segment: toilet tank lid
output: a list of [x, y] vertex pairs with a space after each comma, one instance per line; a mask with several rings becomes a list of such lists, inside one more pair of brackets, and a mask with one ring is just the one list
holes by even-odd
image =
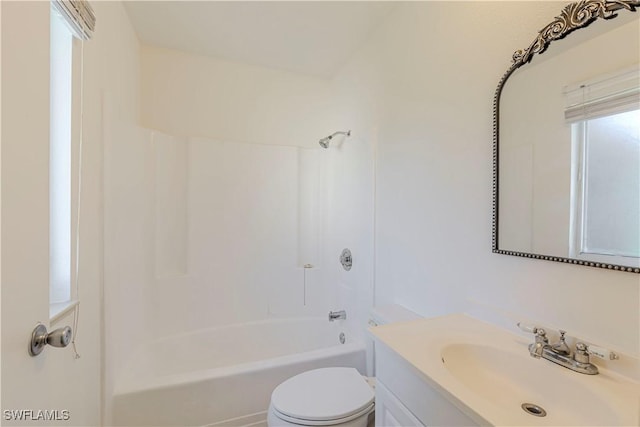
[[271, 401], [272, 406], [279, 412], [287, 416], [301, 420], [318, 421], [336, 420], [350, 416], [371, 405], [374, 400], [374, 392], [357, 370], [353, 368], [336, 367], [332, 368], [322, 368], [304, 372], [285, 381], [273, 390]]
[[388, 305], [378, 306], [372, 309], [370, 313], [370, 318], [375, 324], [380, 325], [392, 323], [419, 319], [423, 317], [401, 305], [397, 304], [392, 304]]

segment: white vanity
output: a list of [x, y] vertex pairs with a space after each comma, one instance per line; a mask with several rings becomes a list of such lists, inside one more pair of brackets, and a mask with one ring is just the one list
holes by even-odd
[[519, 335], [462, 314], [387, 325], [372, 328], [376, 349], [376, 426], [458, 426], [491, 425], [533, 426], [640, 425], [640, 383], [601, 367], [599, 375], [580, 374], [545, 360], [531, 357], [527, 346], [532, 342]]

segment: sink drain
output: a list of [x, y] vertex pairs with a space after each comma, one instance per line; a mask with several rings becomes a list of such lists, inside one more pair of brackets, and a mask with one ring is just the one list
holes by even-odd
[[523, 403], [521, 406], [523, 410], [529, 414], [539, 417], [544, 417], [548, 414], [547, 413], [543, 408], [537, 405], [530, 403]]

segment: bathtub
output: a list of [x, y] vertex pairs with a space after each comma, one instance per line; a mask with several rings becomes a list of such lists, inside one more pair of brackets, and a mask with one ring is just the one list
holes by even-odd
[[[239, 324], [199, 331], [167, 338], [143, 345], [136, 352], [116, 382], [113, 400], [113, 420], [115, 425], [138, 426], [221, 426], [264, 425], [271, 393], [278, 384], [292, 376], [310, 369], [334, 366], [353, 367], [365, 373], [365, 344], [351, 338], [349, 332], [342, 327], [343, 322], [328, 322], [326, 318], [298, 318], [270, 320]], [[345, 343], [341, 344], [339, 336], [343, 331], [347, 337]]]

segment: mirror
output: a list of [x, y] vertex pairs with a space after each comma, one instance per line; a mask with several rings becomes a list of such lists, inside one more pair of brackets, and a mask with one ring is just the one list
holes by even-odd
[[542, 29], [531, 45], [513, 54], [513, 63], [499, 83], [494, 101], [494, 177], [493, 252], [504, 254], [640, 273], [640, 14], [635, 12], [640, 0], [583, 0], [566, 6], [554, 21]]

